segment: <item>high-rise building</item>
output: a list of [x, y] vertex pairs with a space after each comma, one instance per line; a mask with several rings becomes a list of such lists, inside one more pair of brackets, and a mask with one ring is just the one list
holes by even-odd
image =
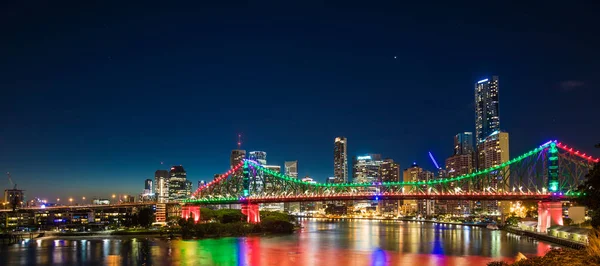
[[492, 78], [488, 78], [478, 81], [475, 85], [475, 99], [476, 131], [476, 142], [478, 143], [494, 132], [500, 130], [499, 105], [499, 80], [498, 76], [492, 76]]
[[189, 198], [191, 191], [191, 181], [187, 181], [187, 174], [182, 166], [172, 166], [169, 175], [169, 182], [168, 186], [169, 190], [169, 202], [180, 201]]
[[380, 154], [368, 154], [366, 155], [353, 157], [353, 182], [362, 183], [368, 182], [370, 183], [375, 182], [379, 180], [379, 168], [383, 162]]
[[251, 160], [257, 161], [258, 163], [262, 165], [266, 165], [267, 163], [266, 159], [267, 155], [267, 153], [263, 151], [250, 151], [249, 154], [248, 158]]
[[[417, 214], [421, 216], [422, 217], [430, 216], [434, 214], [435, 210], [435, 200], [428, 199], [425, 199], [421, 200], [417, 200]], [[424, 183], [428, 183], [427, 182], [435, 179], [435, 174], [432, 172], [424, 170], [418, 173], [418, 181], [420, 181]], [[421, 191], [426, 191], [429, 187], [426, 185], [421, 185]]]
[[[400, 182], [400, 167], [398, 163], [396, 163], [391, 159], [385, 159], [382, 163], [379, 168], [379, 182]], [[380, 212], [385, 215], [397, 216], [398, 214], [400, 204], [400, 200], [384, 200], [380, 202]]]
[[[414, 182], [419, 181], [419, 177], [423, 169], [414, 162], [411, 166], [403, 171], [403, 177], [402, 182]], [[417, 200], [403, 200], [401, 208], [402, 215], [406, 216], [415, 215], [417, 214]], [[416, 186], [405, 186], [401, 189], [403, 193], [410, 193], [415, 192]]]
[[144, 194], [148, 194], [152, 193], [153, 189], [152, 183], [153, 183], [152, 179], [146, 179], [144, 185]]
[[156, 198], [158, 203], [167, 203], [169, 200], [169, 172], [166, 170], [158, 170], [156, 171], [155, 172], [155, 191]]
[[[290, 176], [288, 177], [298, 178], [298, 161], [285, 161], [284, 166], [285, 171], [285, 175]], [[289, 203], [284, 203], [284, 210], [288, 212], [299, 212], [301, 208], [301, 204], [298, 202], [287, 202]]]
[[[496, 131], [477, 144], [478, 159], [477, 161], [479, 170], [498, 166], [509, 161], [509, 134], [505, 132]], [[479, 190], [494, 192], [505, 192], [510, 191], [509, 166], [506, 166], [505, 168], [490, 172], [488, 179], [491, 180], [489, 184], [483, 184], [481, 181], [474, 185]], [[488, 201], [486, 202], [481, 202], [481, 211], [489, 213], [498, 213], [498, 201]]]
[[[259, 206], [261, 210], [276, 211], [284, 211], [284, 204], [282, 203], [269, 203], [267, 204], [260, 204], [260, 206]], [[274, 185], [273, 180], [278, 177], [276, 177], [266, 173], [265, 172], [263, 177], [265, 182], [264, 186], [265, 190], [270, 191], [274, 189]], [[281, 166], [277, 165], [264, 165], [265, 168], [270, 170], [273, 172], [277, 173], [281, 173]]]
[[232, 168], [239, 164], [246, 156], [246, 151], [244, 150], [232, 150], [230, 158], [230, 168]]
[[[445, 163], [447, 176], [445, 177], [452, 178], [472, 173], [474, 171], [473, 158], [473, 153], [466, 153], [464, 154], [455, 154], [446, 159]], [[447, 213], [453, 215], [465, 215], [470, 214], [472, 205], [470, 201], [458, 200], [447, 200]], [[461, 192], [467, 192], [471, 191], [473, 185], [471, 179], [464, 179], [450, 184], [450, 188], [455, 190], [460, 189]]]
[[284, 165], [285, 167], [285, 174], [288, 176], [297, 178], [298, 176], [298, 161], [285, 161]]
[[396, 163], [391, 159], [385, 159], [381, 164], [379, 170], [379, 180], [377, 181], [384, 182], [398, 182], [401, 180], [400, 177], [400, 167], [398, 163]]
[[335, 183], [344, 183], [348, 182], [348, 173], [347, 150], [347, 139], [344, 137], [336, 137], [334, 143], [334, 171]]
[[479, 142], [477, 147], [478, 153], [478, 168], [481, 169], [497, 166], [509, 160], [509, 133], [497, 131], [490, 135], [486, 137], [483, 141]]
[[473, 133], [471, 132], [461, 132], [463, 133], [458, 133], [454, 138], [454, 154], [456, 155], [469, 154], [473, 154], [474, 152], [474, 148]]

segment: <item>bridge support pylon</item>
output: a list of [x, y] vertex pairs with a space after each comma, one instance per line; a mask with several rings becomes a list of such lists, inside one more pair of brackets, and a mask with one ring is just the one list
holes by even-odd
[[182, 218], [186, 220], [187, 220], [191, 217], [193, 218], [194, 222], [194, 223], [198, 223], [200, 220], [200, 206], [189, 206], [185, 205], [187, 206], [182, 206]]
[[539, 201], [538, 204], [538, 222], [537, 231], [541, 233], [547, 233], [547, 229], [552, 226], [557, 225], [563, 226], [562, 211], [562, 203], [557, 201]]
[[250, 223], [255, 224], [260, 223], [260, 217], [259, 208], [258, 204], [254, 203], [245, 203], [241, 205], [242, 209], [242, 213], [247, 216], [247, 222]]

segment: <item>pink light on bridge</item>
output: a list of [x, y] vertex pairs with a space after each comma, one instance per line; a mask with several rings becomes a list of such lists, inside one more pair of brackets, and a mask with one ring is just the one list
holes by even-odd
[[574, 152], [573, 148], [568, 147], [567, 145], [560, 142], [559, 141], [556, 145], [560, 148], [583, 159], [596, 163], [600, 162], [600, 158], [595, 158], [590, 155], [586, 155], [585, 153], [581, 153], [580, 151], [576, 150]]

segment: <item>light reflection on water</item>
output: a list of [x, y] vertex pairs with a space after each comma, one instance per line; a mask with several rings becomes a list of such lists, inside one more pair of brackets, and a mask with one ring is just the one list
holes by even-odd
[[110, 238], [94, 237], [86, 239], [39, 239], [35, 241], [24, 241], [18, 244], [0, 247], [0, 265], [69, 265], [74, 264], [125, 265], [274, 265], [280, 266], [323, 265], [331, 266], [344, 265], [483, 265], [492, 260], [512, 260], [519, 251], [527, 255], [543, 255], [551, 246], [547, 244], [500, 231], [495, 231], [474, 227], [412, 222], [352, 220], [329, 222], [312, 219], [301, 220], [304, 227], [297, 234], [282, 236], [209, 239], [197, 240], [168, 240], [156, 238]]

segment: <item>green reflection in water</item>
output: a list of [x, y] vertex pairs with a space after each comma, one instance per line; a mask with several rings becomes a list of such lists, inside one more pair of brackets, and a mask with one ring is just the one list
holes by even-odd
[[243, 265], [239, 263], [243, 260], [244, 256], [240, 247], [242, 239], [234, 238], [223, 238], [219, 239], [210, 239], [194, 240], [178, 241], [174, 242], [173, 252], [173, 261], [181, 265], [220, 265], [224, 266], [233, 265]]

